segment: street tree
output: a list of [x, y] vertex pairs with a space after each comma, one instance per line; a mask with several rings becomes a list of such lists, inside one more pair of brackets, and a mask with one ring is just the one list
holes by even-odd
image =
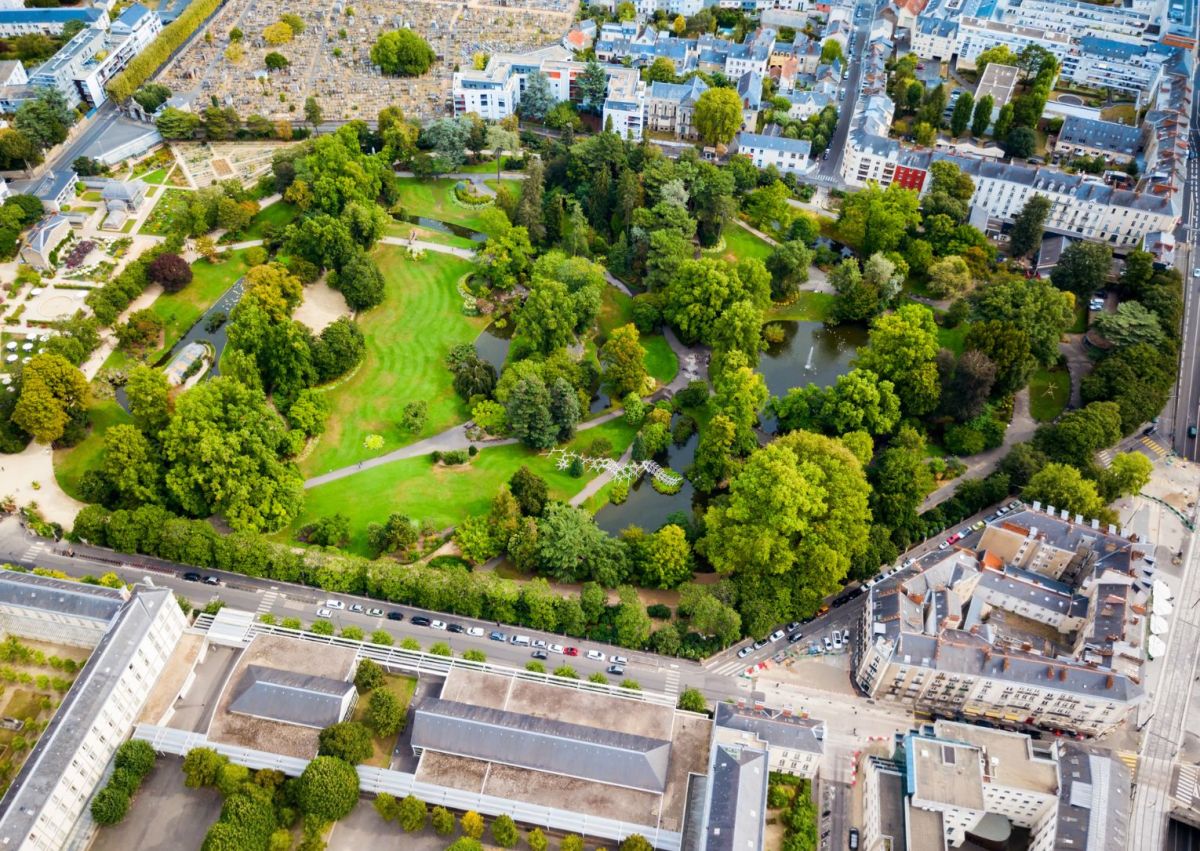
[[702, 93], [697, 102], [693, 118], [696, 129], [702, 139], [709, 145], [726, 145], [732, 140], [742, 124], [742, 101], [735, 90], [726, 88], [709, 88]]
[[318, 756], [309, 762], [300, 777], [297, 786], [297, 802], [302, 812], [326, 822], [337, 821], [349, 814], [357, 802], [359, 794], [358, 776], [353, 766], [338, 758], [327, 756]]
[[1014, 220], [1009, 247], [1014, 259], [1024, 259], [1031, 255], [1040, 246], [1045, 222], [1052, 207], [1052, 202], [1044, 195], [1034, 194], [1027, 200]]

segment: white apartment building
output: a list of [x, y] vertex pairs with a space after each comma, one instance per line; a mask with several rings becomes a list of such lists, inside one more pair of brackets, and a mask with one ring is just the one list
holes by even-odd
[[6, 38], [33, 34], [56, 35], [60, 33], [68, 22], [78, 21], [87, 26], [105, 27], [109, 21], [104, 9], [95, 7], [77, 8], [34, 8], [6, 9], [0, 10], [0, 37]]
[[773, 166], [783, 173], [803, 174], [809, 171], [814, 164], [811, 158], [811, 141], [747, 132], [740, 132], [736, 138], [736, 153], [748, 156], [756, 166], [761, 169]]
[[[99, 643], [0, 803], [0, 846], [13, 851], [56, 851], [85, 840], [92, 827], [88, 805], [107, 770], [113, 754], [128, 735], [137, 716], [186, 627], [186, 620], [171, 590], [139, 585], [132, 593], [0, 570], [0, 589], [5, 629], [33, 639], [85, 641], [90, 633]], [[95, 622], [105, 622], [103, 632], [94, 632]]]
[[824, 722], [797, 716], [788, 709], [770, 709], [759, 699], [750, 707], [744, 699], [736, 705], [722, 702], [717, 704], [715, 720], [715, 733], [717, 741], [758, 748], [767, 751], [769, 770], [809, 779], [817, 775], [824, 748], [825, 727]]
[[[540, 71], [546, 76], [555, 100], [578, 100], [575, 82], [587, 65], [570, 59], [570, 53], [560, 46], [553, 46], [525, 54], [498, 54], [491, 57], [485, 69], [481, 71], [470, 70], [455, 72], [452, 81], [452, 96], [455, 115], [474, 113], [485, 119], [498, 120], [514, 113], [519, 104], [530, 74]], [[642, 135], [646, 88], [636, 69], [615, 65], [603, 65], [609, 81], [607, 95], [602, 111], [602, 126], [607, 127], [611, 121], [613, 131], [624, 137], [640, 139]]]
[[116, 75], [162, 31], [162, 22], [157, 13], [139, 4], [134, 4], [126, 9], [107, 30], [97, 27], [82, 30], [53, 57], [37, 69], [29, 78], [29, 88], [53, 87], [62, 92], [69, 106], [74, 107], [84, 104], [88, 107], [98, 107], [108, 99], [103, 86]]

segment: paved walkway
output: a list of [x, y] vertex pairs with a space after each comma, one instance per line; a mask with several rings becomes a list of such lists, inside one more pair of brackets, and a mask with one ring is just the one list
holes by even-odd
[[476, 257], [476, 250], [420, 240], [413, 240], [403, 237], [385, 236], [380, 239], [380, 243], [408, 248], [413, 248], [455, 256], [464, 259], [471, 260]]
[[951, 497], [958, 484], [965, 480], [984, 478], [994, 470], [1002, 459], [1015, 444], [1031, 439], [1038, 425], [1033, 419], [1029, 410], [1029, 391], [1027, 386], [1017, 393], [1014, 400], [1013, 416], [1006, 432], [1001, 446], [969, 457], [967, 469], [962, 475], [945, 483], [928, 495], [918, 511], [925, 512]]
[[1068, 334], [1065, 341], [1059, 343], [1059, 351], [1065, 358], [1071, 381], [1071, 389], [1068, 408], [1075, 409], [1082, 407], [1081, 385], [1082, 381], [1091, 371], [1093, 366], [1083, 334]]

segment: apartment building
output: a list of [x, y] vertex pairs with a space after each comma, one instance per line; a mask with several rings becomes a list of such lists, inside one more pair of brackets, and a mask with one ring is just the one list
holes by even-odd
[[736, 138], [736, 153], [747, 156], [758, 168], [767, 168], [773, 166], [783, 173], [803, 174], [810, 170], [815, 163], [811, 159], [811, 142], [807, 140], [792, 139], [777, 135], [742, 132]]
[[853, 677], [859, 688], [876, 699], [894, 701], [943, 718], [975, 718], [1018, 729], [1042, 728], [1094, 736], [1113, 727], [1145, 698], [1141, 684], [1147, 599], [1153, 566], [1142, 557], [1146, 549], [1090, 524], [1036, 508], [1001, 519], [987, 528], [973, 549], [953, 552], [911, 574], [899, 574], [873, 586], [863, 615]]
[[88, 27], [105, 27], [108, 23], [108, 16], [103, 8], [95, 7], [77, 8], [42, 8], [0, 9], [0, 37], [7, 38], [33, 34], [52, 35], [59, 35], [67, 23], [78, 21]]
[[[539, 71], [545, 75], [556, 100], [579, 100], [576, 81], [586, 67], [585, 63], [570, 60], [570, 52], [558, 45], [525, 54], [498, 54], [491, 57], [483, 71], [470, 70], [455, 72], [452, 81], [452, 99], [456, 116], [473, 112], [488, 120], [498, 120], [514, 113], [526, 87], [529, 75]], [[637, 140], [642, 137], [646, 89], [636, 69], [617, 65], [603, 65], [608, 81], [607, 96], [602, 108], [602, 124], [622, 136]]]
[[742, 698], [737, 704], [718, 702], [715, 720], [715, 730], [718, 741], [738, 742], [765, 750], [768, 754], [768, 770], [809, 779], [816, 777], [824, 750], [825, 722], [795, 715], [790, 709], [772, 709], [767, 707], [760, 697], [751, 704]]
[[94, 645], [93, 653], [0, 802], [0, 846], [15, 851], [56, 851], [85, 841], [93, 826], [87, 806], [108, 767], [113, 753], [129, 734], [134, 721], [185, 628], [187, 622], [171, 590], [139, 585], [131, 593], [0, 569], [0, 614], [5, 630], [22, 637]]
[[646, 110], [645, 125], [647, 129], [655, 132], [672, 134], [680, 138], [696, 138], [696, 132], [693, 119], [696, 106], [701, 94], [709, 88], [700, 77], [693, 77], [689, 82], [676, 84], [656, 81], [651, 83], [646, 91], [645, 104]]
[[82, 30], [48, 61], [36, 69], [29, 77], [28, 84], [16, 88], [8, 87], [0, 90], [0, 97], [9, 102], [25, 93], [31, 95], [41, 88], [50, 87], [62, 92], [70, 107], [94, 108], [108, 100], [104, 87], [117, 74], [162, 31], [162, 22], [157, 13], [139, 4], [134, 4], [126, 9], [107, 29], [95, 26]]
[[1072, 848], [1078, 851], [1114, 851], [1125, 848], [1131, 776], [1127, 767], [1108, 752], [1088, 749], [1075, 743], [1053, 742], [1045, 746], [1026, 735], [939, 720], [898, 738], [893, 758], [870, 757], [864, 764], [864, 825], [861, 845], [864, 851], [917, 849], [931, 851], [963, 846], [970, 837], [990, 845], [1005, 824], [1028, 831], [1031, 851]]
[[1065, 157], [1100, 156], [1111, 162], [1122, 165], [1133, 161], [1141, 149], [1143, 132], [1141, 128], [1118, 123], [1067, 115], [1057, 136], [1054, 146], [1055, 153]]

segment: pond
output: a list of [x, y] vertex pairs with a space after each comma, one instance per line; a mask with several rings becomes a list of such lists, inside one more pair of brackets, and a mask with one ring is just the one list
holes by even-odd
[[[653, 532], [663, 525], [671, 513], [682, 512], [691, 515], [694, 492], [691, 482], [685, 479], [682, 487], [678, 493], [671, 495], [660, 494], [653, 488], [649, 476], [643, 476], [630, 490], [628, 498], [621, 505], [609, 504], [600, 509], [596, 516], [596, 522], [603, 530], [615, 535], [628, 526], [636, 525]], [[682, 445], [671, 444], [663, 454], [654, 458], [659, 463], [682, 475], [693, 463], [695, 451], [699, 439], [698, 434], [694, 434]]]
[[[181, 350], [192, 343], [206, 344], [213, 353], [213, 361], [208, 370], [207, 376], [219, 376], [219, 365], [227, 340], [228, 321], [222, 322], [219, 327], [209, 330], [209, 319], [222, 312], [227, 319], [243, 294], [243, 279], [239, 278], [191, 327], [183, 337], [179, 340], [152, 365], [158, 368], [166, 367]], [[115, 394], [116, 401], [128, 411], [128, 400], [123, 387], [118, 387]]]
[[791, 388], [814, 383], [823, 386], [832, 384], [836, 378], [850, 370], [850, 363], [859, 347], [866, 344], [868, 333], [866, 329], [857, 325], [828, 326], [821, 322], [799, 321], [779, 321], [774, 324], [784, 327], [785, 337], [781, 342], [772, 344], [760, 356], [759, 370], [763, 375], [771, 396], [782, 396]]
[[500, 373], [505, 365], [513, 334], [515, 329], [515, 325], [510, 318], [502, 328], [496, 326], [496, 322], [492, 322], [479, 334], [474, 343], [475, 352], [479, 358], [489, 363]]
[[392, 214], [394, 219], [416, 225], [431, 230], [461, 237], [477, 242], [486, 242], [488, 238], [487, 234], [460, 225], [426, 217], [394, 212]]

